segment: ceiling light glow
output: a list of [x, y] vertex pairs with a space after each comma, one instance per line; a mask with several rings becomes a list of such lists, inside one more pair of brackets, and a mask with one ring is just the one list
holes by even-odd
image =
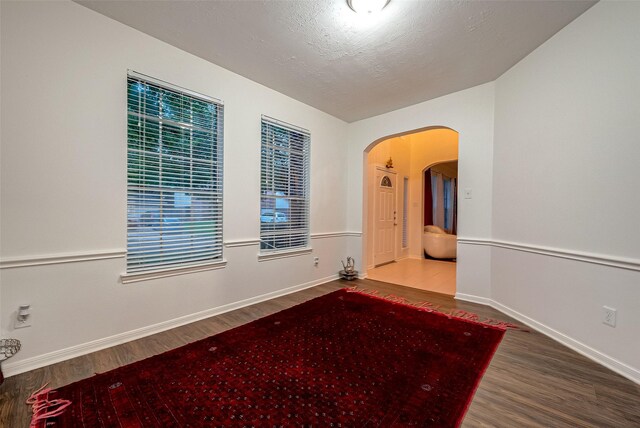
[[390, 0], [347, 0], [347, 3], [351, 9], [357, 13], [370, 15], [375, 14], [381, 11], [388, 4]]

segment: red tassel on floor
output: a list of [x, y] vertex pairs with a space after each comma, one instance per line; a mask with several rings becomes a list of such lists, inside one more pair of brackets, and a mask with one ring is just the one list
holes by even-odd
[[429, 302], [411, 302], [404, 298], [393, 295], [382, 295], [376, 290], [363, 289], [355, 286], [347, 289], [350, 292], [354, 292], [386, 300], [393, 302], [410, 306], [429, 312], [437, 312], [448, 316], [454, 318], [462, 319], [482, 324], [490, 325], [496, 327], [504, 329], [511, 329], [530, 332], [515, 324], [491, 318], [482, 318], [477, 314], [460, 309], [443, 310], [440, 306], [434, 305]]
[[63, 413], [68, 406], [71, 405], [71, 401], [63, 399], [49, 399], [49, 394], [55, 392], [50, 388], [46, 388], [46, 384], [31, 395], [26, 401], [26, 403], [31, 405], [33, 414], [32, 419], [30, 424], [30, 428], [45, 428], [48, 419], [58, 416]]

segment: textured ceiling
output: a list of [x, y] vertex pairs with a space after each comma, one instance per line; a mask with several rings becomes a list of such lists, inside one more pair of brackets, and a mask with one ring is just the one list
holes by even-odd
[[136, 1], [92, 0], [78, 3], [175, 46], [349, 122], [373, 116], [494, 80], [592, 5], [594, 1], [558, 1], [444, 1], [392, 0], [382, 13], [372, 20], [363, 20], [347, 7], [346, 0], [252, 1], [241, 0], [211, 1]]

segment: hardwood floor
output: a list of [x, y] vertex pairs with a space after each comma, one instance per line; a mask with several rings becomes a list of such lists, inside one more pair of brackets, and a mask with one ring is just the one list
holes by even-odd
[[436, 292], [451, 295], [455, 295], [456, 282], [456, 262], [427, 259], [410, 259], [408, 258], [371, 269], [367, 270], [367, 276], [369, 279], [421, 289], [427, 291]]
[[[497, 351], [479, 387], [463, 422], [464, 427], [640, 427], [640, 386], [595, 363], [538, 332], [508, 331]], [[353, 282], [336, 281], [214, 317], [118, 346], [8, 378], [0, 388], [0, 427], [28, 427], [30, 418], [29, 408], [24, 402], [29, 393], [47, 382], [54, 388], [139, 360], [243, 324], [346, 286], [357, 286], [403, 297], [413, 301], [429, 301], [447, 308], [459, 308], [475, 312], [480, 315], [518, 323], [505, 315], [489, 307], [458, 301], [441, 294], [369, 280], [358, 280]]]

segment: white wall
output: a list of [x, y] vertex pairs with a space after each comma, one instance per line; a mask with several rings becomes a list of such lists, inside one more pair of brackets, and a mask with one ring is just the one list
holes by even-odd
[[[568, 342], [640, 382], [640, 227], [637, 222], [640, 209], [640, 50], [640, 2], [599, 2], [496, 81], [493, 208], [493, 240], [504, 243], [504, 248], [492, 248], [492, 299], [568, 338]], [[603, 304], [618, 308], [618, 325], [614, 329], [601, 323]], [[525, 251], [513, 249], [513, 244], [523, 245]], [[563, 258], [556, 258], [558, 250]]]
[[[1, 133], [3, 116], [2, 112], [1, 91], [0, 89], [0, 168], [2, 164], [2, 138]], [[1, 326], [3, 317], [2, 304], [1, 279], [1, 274], [0, 277], [0, 333], [1, 335], [3, 330]], [[2, 221], [1, 198], [1, 194], [0, 195], [0, 255], [2, 250], [2, 226], [1, 228]], [[2, 40], [1, 33], [2, 11], [2, 7], [0, 7], [0, 51], [3, 42]], [[0, 82], [1, 80], [1, 74], [3, 59], [2, 61], [2, 56], [0, 53]], [[2, 176], [1, 168], [0, 171], [0, 191], [1, 193]]]
[[[0, 271], [1, 321], [2, 336], [22, 339], [23, 350], [3, 366], [10, 374], [158, 329], [170, 327], [170, 320], [186, 321], [213, 313], [221, 307], [291, 287], [309, 285], [334, 277], [346, 255], [346, 178], [347, 158], [343, 156], [347, 127], [346, 123], [71, 2], [2, 2], [1, 151], [1, 261], [25, 262], [42, 256], [61, 257], [58, 261], [69, 261], [69, 256], [92, 259], [107, 251], [115, 258], [22, 267], [4, 268]], [[311, 133], [311, 220], [314, 254], [258, 263], [256, 241], [225, 249], [227, 268], [126, 285], [120, 284], [119, 275], [125, 271], [126, 227], [126, 82], [127, 68], [224, 100], [225, 108], [224, 241], [255, 240], [259, 235], [260, 114], [268, 115], [307, 128]], [[12, 320], [18, 305], [24, 302], [33, 304], [33, 327], [14, 331]], [[313, 267], [313, 256], [320, 256], [320, 266]], [[329, 232], [340, 232], [335, 236], [317, 236]]]
[[[459, 132], [459, 189], [470, 188], [473, 192], [473, 199], [459, 199], [458, 237], [490, 239], [491, 233], [493, 136], [494, 88], [493, 83], [489, 83], [382, 115], [349, 124], [349, 158], [348, 183], [349, 190], [347, 228], [353, 231], [363, 231], [363, 207], [367, 202], [363, 179], [363, 166], [366, 161], [364, 153], [368, 146], [381, 139], [393, 135], [432, 126], [445, 126]], [[474, 260], [488, 260], [489, 248], [465, 250], [465, 244], [459, 244], [457, 288], [459, 292], [489, 297], [490, 291], [490, 263], [481, 264]], [[365, 259], [363, 240], [366, 236], [349, 238], [349, 253], [355, 256], [358, 263]], [[476, 254], [477, 250], [486, 254], [482, 255]]]

